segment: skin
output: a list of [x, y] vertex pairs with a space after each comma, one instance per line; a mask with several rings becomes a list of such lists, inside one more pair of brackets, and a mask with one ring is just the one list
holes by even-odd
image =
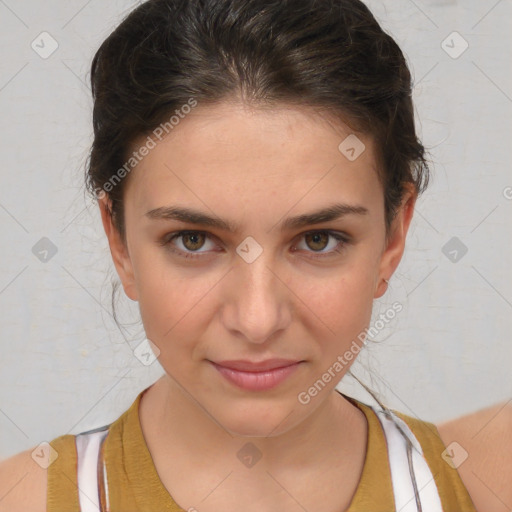
[[[140, 411], [142, 428], [163, 482], [181, 507], [194, 506], [232, 470], [232, 476], [202, 504], [202, 510], [213, 510], [235, 499], [248, 510], [280, 504], [294, 511], [289, 493], [305, 506], [318, 504], [310, 482], [322, 481], [319, 496], [331, 491], [332, 511], [348, 505], [358, 483], [366, 449], [366, 420], [359, 410], [333, 390], [355, 358], [306, 405], [298, 402], [298, 394], [308, 389], [348, 349], [369, 324], [373, 300], [382, 296], [401, 258], [416, 196], [410, 189], [386, 237], [383, 190], [378, 178], [374, 144], [370, 137], [358, 134], [367, 149], [354, 161], [349, 161], [337, 148], [352, 131], [340, 122], [334, 124], [311, 110], [282, 107], [271, 110], [256, 109], [235, 101], [214, 106], [196, 108], [136, 166], [129, 176], [124, 191], [126, 239], [124, 243], [107, 213], [106, 200], [101, 203], [102, 218], [112, 255], [126, 295], [138, 303], [147, 336], [159, 350], [159, 361], [167, 373], [143, 398]], [[230, 359], [264, 360], [275, 357], [304, 361], [288, 379], [270, 391], [241, 390], [225, 380], [209, 362]], [[147, 211], [171, 205], [187, 206], [240, 225], [234, 234], [218, 228], [147, 217]], [[278, 225], [286, 217], [312, 212], [339, 202], [364, 208], [366, 212], [283, 232]], [[183, 257], [159, 243], [180, 230], [205, 230], [209, 236], [192, 241], [181, 237], [170, 244], [181, 254], [200, 253], [194, 260]], [[249, 472], [234, 457], [247, 442], [253, 442], [264, 456]], [[235, 250], [250, 235], [264, 250], [256, 260], [248, 264]], [[313, 241], [304, 234], [322, 228], [349, 236], [344, 244], [331, 237]], [[209, 464], [198, 478], [206, 459], [214, 464], [214, 472]], [[186, 478], [193, 473], [194, 484]], [[287, 492], [275, 484], [280, 481]]]
[[466, 487], [478, 512], [510, 512], [512, 508], [512, 489], [510, 485], [512, 478], [512, 460], [510, 456], [512, 449], [512, 401], [508, 400], [442, 423], [436, 426], [446, 447], [450, 447], [452, 442], [457, 442], [456, 449], [467, 451], [467, 458], [463, 460], [457, 468], [458, 472]]

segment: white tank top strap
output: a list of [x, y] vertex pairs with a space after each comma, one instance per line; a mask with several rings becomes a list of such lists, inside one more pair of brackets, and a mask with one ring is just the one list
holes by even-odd
[[437, 487], [432, 473], [423, 453], [422, 447], [410, 428], [406, 423], [389, 409], [384, 410], [376, 406], [371, 406], [380, 421], [386, 438], [396, 512], [442, 512], [443, 510]]
[[[75, 441], [77, 453], [77, 478], [79, 505], [80, 512], [109, 512], [108, 484], [107, 480], [105, 460], [100, 457], [102, 445], [108, 434], [109, 425], [101, 427], [75, 435]], [[102, 508], [102, 492], [106, 504], [106, 508]]]

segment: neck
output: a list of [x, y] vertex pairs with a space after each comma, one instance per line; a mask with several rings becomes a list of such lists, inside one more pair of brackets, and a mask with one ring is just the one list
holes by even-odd
[[139, 412], [143, 432], [154, 459], [188, 461], [191, 467], [204, 464], [205, 458], [218, 464], [232, 465], [235, 456], [248, 443], [253, 443], [262, 456], [252, 471], [253, 478], [260, 473], [268, 480], [267, 472], [277, 477], [299, 469], [303, 472], [309, 469], [316, 472], [339, 466], [344, 461], [357, 459], [364, 462], [364, 448], [361, 460], [361, 446], [365, 446], [367, 431], [367, 423], [363, 412], [336, 391], [332, 392], [316, 410], [301, 423], [284, 433], [273, 437], [250, 437], [233, 435], [224, 429], [193, 400], [173, 384], [169, 376], [165, 375], [144, 393]]

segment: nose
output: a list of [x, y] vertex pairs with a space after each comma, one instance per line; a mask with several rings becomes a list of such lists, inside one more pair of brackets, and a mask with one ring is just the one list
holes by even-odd
[[253, 344], [263, 344], [281, 331], [285, 330], [291, 321], [292, 298], [293, 294], [285, 283], [284, 275], [280, 275], [279, 268], [263, 253], [256, 260], [250, 263], [240, 260], [229, 274], [227, 292], [225, 299], [223, 313], [223, 321], [226, 329]]

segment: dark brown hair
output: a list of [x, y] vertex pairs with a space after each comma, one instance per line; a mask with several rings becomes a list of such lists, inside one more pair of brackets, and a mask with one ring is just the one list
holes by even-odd
[[385, 216], [388, 229], [403, 197], [405, 184], [412, 183], [420, 194], [427, 184], [429, 173], [424, 147], [416, 136], [410, 72], [402, 52], [391, 36], [385, 33], [367, 7], [360, 0], [148, 0], [132, 11], [100, 46], [92, 61], [91, 80], [94, 102], [93, 118], [94, 138], [87, 166], [87, 188], [96, 197], [106, 193], [111, 202], [111, 214], [116, 227], [124, 239], [123, 185], [132, 146], [135, 140], [152, 132], [192, 100], [201, 105], [239, 98], [266, 108], [282, 104], [314, 107], [350, 126], [353, 130], [374, 136], [385, 198]]

